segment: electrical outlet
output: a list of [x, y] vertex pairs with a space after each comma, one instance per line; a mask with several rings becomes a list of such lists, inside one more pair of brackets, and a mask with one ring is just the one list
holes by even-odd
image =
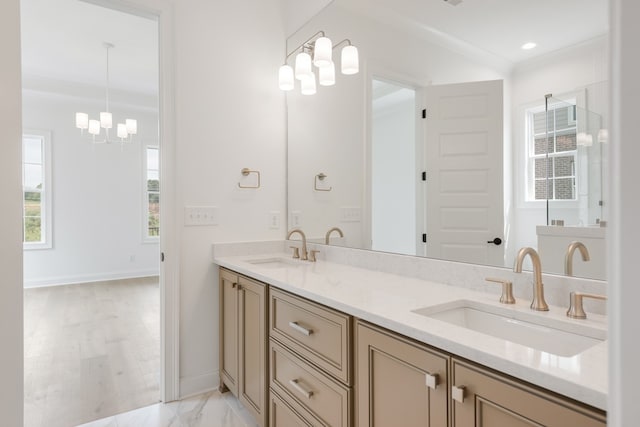
[[280, 212], [278, 211], [273, 211], [269, 212], [269, 228], [272, 229], [279, 229], [280, 227]]
[[186, 206], [184, 214], [185, 215], [184, 222], [186, 226], [195, 226], [218, 225], [218, 208], [213, 206], [198, 207], [190, 206]]
[[301, 211], [292, 211], [291, 214], [290, 228], [295, 228], [300, 226], [301, 220]]

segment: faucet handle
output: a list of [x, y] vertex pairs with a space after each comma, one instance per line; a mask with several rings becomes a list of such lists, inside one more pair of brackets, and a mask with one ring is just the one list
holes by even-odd
[[583, 298], [589, 298], [601, 300], [607, 300], [607, 296], [594, 294], [579, 292], [570, 292], [570, 305], [567, 311], [566, 315], [571, 318], [580, 319], [586, 319], [587, 316], [584, 310], [583, 305]]
[[484, 280], [491, 282], [499, 283], [502, 284], [502, 292], [500, 300], [500, 303], [507, 304], [513, 304], [516, 302], [513, 293], [513, 285], [511, 281], [503, 279], [491, 277], [488, 277]]
[[293, 253], [292, 258], [297, 259], [301, 258], [300, 257], [299, 248], [295, 246], [290, 246], [291, 249], [293, 249]]
[[318, 250], [311, 250], [309, 253], [309, 261], [312, 262], [317, 262], [316, 255], [321, 252]]

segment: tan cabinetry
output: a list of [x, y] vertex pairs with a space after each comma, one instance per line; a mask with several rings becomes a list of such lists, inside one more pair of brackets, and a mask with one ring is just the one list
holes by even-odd
[[588, 408], [544, 390], [539, 389], [470, 363], [453, 358], [452, 363], [452, 427], [526, 427], [536, 426], [559, 427], [575, 426], [586, 427], [602, 427], [606, 425], [606, 417], [604, 413]]
[[236, 396], [247, 410], [253, 415], [260, 426], [267, 425], [267, 404], [268, 392], [266, 355], [267, 357], [267, 286], [233, 272], [220, 268], [220, 384], [221, 390], [225, 390], [225, 386]]
[[[270, 293], [269, 316], [270, 332], [270, 379], [271, 393], [307, 424], [314, 426], [348, 427], [352, 425], [353, 414], [352, 365], [352, 317], [298, 297], [272, 289]], [[286, 423], [273, 416], [269, 419], [271, 427], [283, 427], [293, 420], [290, 416]]]
[[357, 426], [422, 426], [442, 427], [448, 425], [448, 356], [424, 346], [365, 323], [358, 322], [356, 328], [356, 379], [357, 401]]

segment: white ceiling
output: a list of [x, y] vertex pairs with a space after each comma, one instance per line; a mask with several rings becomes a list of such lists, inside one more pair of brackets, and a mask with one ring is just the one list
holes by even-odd
[[[382, 18], [418, 28], [430, 33], [440, 33], [515, 64], [520, 61], [606, 34], [608, 30], [608, 0], [465, 0], [455, 7], [441, 0], [274, 0], [274, 7], [282, 7], [285, 29], [289, 35], [332, 2]], [[103, 87], [105, 79], [105, 52], [101, 42], [108, 41], [115, 45], [110, 54], [111, 88], [147, 94], [157, 94], [158, 68], [157, 21], [101, 7], [78, 0], [21, 0], [23, 63], [23, 71], [26, 77], [43, 77], [55, 80]], [[519, 46], [528, 41], [535, 41], [539, 47], [524, 52]]]
[[21, 0], [22, 50], [23, 73], [26, 79], [33, 77], [50, 79], [62, 82], [104, 87], [106, 68], [106, 52], [102, 45], [105, 40], [115, 45], [110, 51], [110, 88], [151, 95], [158, 93], [158, 29], [156, 21], [98, 6], [77, 0]]
[[[513, 64], [603, 35], [608, 32], [608, 0], [464, 0], [455, 7], [443, 0], [335, 0], [332, 2], [353, 10], [359, 10], [371, 16], [388, 21], [393, 20], [399, 23], [421, 29], [426, 33], [446, 35], [482, 51], [488, 52]], [[534, 49], [526, 51], [520, 48], [525, 42], [535, 42], [538, 46]], [[305, 6], [312, 10], [314, 5], [307, 1]], [[314, 12], [322, 10], [317, 3]]]

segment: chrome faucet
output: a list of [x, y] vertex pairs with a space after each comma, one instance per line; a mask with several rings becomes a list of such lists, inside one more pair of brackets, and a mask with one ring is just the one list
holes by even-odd
[[516, 257], [514, 272], [518, 273], [522, 273], [522, 266], [524, 258], [528, 255], [530, 256], [532, 262], [534, 279], [533, 284], [533, 299], [531, 305], [531, 309], [539, 311], [548, 311], [549, 309], [544, 297], [544, 292], [542, 280], [542, 271], [540, 258], [536, 250], [530, 247], [525, 247], [520, 249]]
[[295, 233], [301, 234], [300, 235], [302, 239], [302, 245], [300, 257], [301, 260], [307, 260], [307, 244], [306, 237], [304, 233], [301, 229], [297, 228], [296, 228], [289, 231], [287, 236], [287, 240], [290, 240], [290, 237]]
[[344, 237], [344, 235], [341, 229], [337, 227], [331, 227], [327, 232], [325, 236], [325, 244], [328, 245], [330, 244], [330, 236], [332, 232], [336, 231], [339, 235], [340, 237]]
[[568, 245], [565, 256], [565, 266], [564, 271], [566, 276], [573, 276], [573, 256], [576, 249], [579, 250], [583, 261], [590, 261], [590, 255], [585, 245], [581, 242], [577, 241], [573, 241]]

